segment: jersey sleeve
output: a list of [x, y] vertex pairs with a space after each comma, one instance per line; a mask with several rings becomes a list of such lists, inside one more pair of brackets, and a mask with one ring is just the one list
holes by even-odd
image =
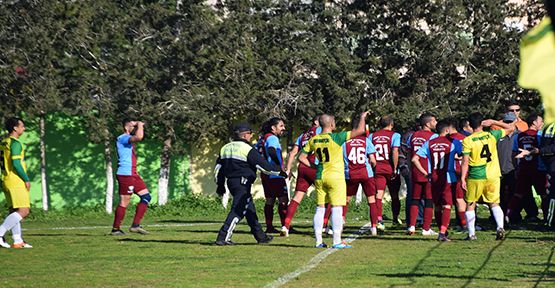
[[405, 143], [406, 147], [410, 148], [412, 147], [412, 143], [411, 142], [413, 134], [412, 136], [412, 134], [410, 135], [406, 138], [406, 142]]
[[494, 130], [489, 132], [495, 137], [496, 141], [498, 141], [505, 136], [506, 136], [506, 133], [504, 129], [499, 129], [501, 130]]
[[313, 151], [314, 151], [314, 137], [313, 137], [308, 141], [307, 145], [304, 146], [301, 151], [303, 153], [308, 154]]
[[462, 145], [463, 149], [462, 150], [463, 155], [470, 155], [472, 148], [472, 142], [471, 137], [467, 137], [463, 140]]
[[299, 135], [294, 143], [294, 145], [295, 145], [301, 148], [303, 146], [301, 145], [303, 134], [302, 134], [300, 135]]
[[429, 143], [428, 141], [423, 144], [423, 146], [415, 153], [420, 157], [425, 158], [429, 158]]
[[131, 135], [125, 134], [118, 137], [117, 141], [120, 143], [125, 145], [130, 143], [129, 140], [131, 139]]
[[350, 139], [350, 136], [351, 134], [352, 133], [343, 131], [344, 132], [332, 133], [331, 136], [334, 142], [341, 146], [342, 145], [348, 140]]
[[432, 140], [440, 136], [438, 134], [434, 134], [428, 139], [431, 140]]
[[322, 128], [321, 127], [317, 127], [315, 133], [315, 135], [318, 135], [322, 133]]
[[366, 144], [366, 152], [368, 155], [371, 154], [375, 154], [376, 152], [375, 146], [373, 144], [370, 140], [371, 139], [367, 139]]
[[266, 144], [265, 144], [267, 148], [275, 148], [276, 150], [280, 148], [280, 143], [278, 137], [274, 135], [271, 136], [266, 139]]
[[462, 142], [459, 140], [454, 140], [453, 143], [453, 150], [454, 154], [461, 155], [462, 155], [462, 149], [463, 151]]
[[401, 145], [401, 135], [398, 133], [394, 133], [392, 137], [391, 147], [393, 148], [400, 147]]

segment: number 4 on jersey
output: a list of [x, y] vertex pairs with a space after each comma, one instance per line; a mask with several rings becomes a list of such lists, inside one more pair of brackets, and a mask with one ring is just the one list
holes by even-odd
[[492, 160], [491, 157], [492, 155], [490, 151], [489, 146], [488, 144], [485, 144], [482, 149], [480, 153], [480, 157], [482, 158], [486, 158], [486, 162], [490, 162]]

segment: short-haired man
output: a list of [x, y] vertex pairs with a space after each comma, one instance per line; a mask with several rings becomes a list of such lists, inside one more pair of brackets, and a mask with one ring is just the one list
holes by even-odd
[[231, 209], [218, 234], [215, 244], [220, 246], [231, 245], [235, 244], [231, 240], [235, 227], [240, 220], [245, 217], [254, 237], [259, 244], [263, 244], [271, 242], [273, 237], [263, 232], [256, 213], [256, 209], [252, 198], [251, 191], [252, 184], [256, 178], [256, 169], [261, 170], [264, 174], [286, 176], [279, 165], [268, 163], [251, 144], [252, 136], [252, 131], [249, 124], [245, 123], [239, 123], [233, 126], [233, 141], [223, 146], [220, 151], [219, 156], [216, 162], [215, 173], [215, 178], [217, 185], [217, 194], [221, 196], [225, 193], [225, 186], [229, 189], [230, 193], [233, 197], [233, 203]]
[[[516, 120], [514, 124], [515, 125], [515, 129], [521, 132], [528, 130], [528, 125], [520, 116], [521, 108], [519, 104], [516, 100], [512, 99], [507, 102], [505, 106], [505, 113], [512, 113], [516, 116]], [[494, 130], [498, 130], [503, 129], [501, 126], [497, 125], [492, 125], [491, 129]]]
[[[466, 222], [465, 214], [466, 210], [466, 203], [464, 199], [464, 195], [465, 193], [461, 185], [461, 169], [462, 159], [461, 155], [455, 156], [455, 170], [456, 182], [455, 187], [453, 193], [453, 198], [456, 205], [456, 219], [459, 226], [461, 230], [466, 228], [467, 223]], [[453, 119], [448, 120], [449, 128], [450, 138], [462, 142], [466, 136], [463, 133], [459, 133], [457, 129], [457, 121]]]
[[[345, 176], [347, 187], [347, 203], [344, 207], [343, 212], [343, 217], [345, 218], [351, 198], [357, 194], [360, 185], [367, 198], [371, 223], [371, 235], [376, 237], [377, 233], [378, 216], [377, 215], [375, 179], [373, 169], [376, 165], [376, 157], [375, 159], [376, 150], [369, 137], [368, 138], [364, 135], [360, 135], [346, 141], [342, 146], [343, 150], [343, 156], [345, 167]], [[355, 118], [352, 122], [354, 130], [359, 126], [359, 119]]]
[[123, 134], [117, 137], [116, 145], [118, 156], [118, 168], [116, 173], [119, 189], [120, 201], [116, 210], [111, 235], [116, 236], [121, 236], [126, 234], [120, 229], [121, 223], [125, 216], [127, 206], [129, 205], [132, 195], [135, 194], [141, 199], [137, 206], [133, 222], [128, 231], [141, 234], [148, 234], [148, 231], [142, 228], [140, 224], [142, 219], [146, 212], [151, 200], [151, 196], [144, 181], [138, 173], [136, 167], [137, 160], [135, 143], [143, 140], [144, 134], [144, 123], [140, 121], [135, 121], [128, 119], [122, 120]]
[[368, 138], [371, 140], [376, 150], [375, 159], [376, 159], [375, 178], [376, 188], [377, 192], [376, 197], [378, 224], [377, 228], [382, 231], [386, 230], [383, 221], [383, 211], [382, 200], [387, 186], [392, 200], [391, 204], [394, 224], [399, 224], [400, 203], [399, 198], [400, 182], [400, 178], [398, 174], [399, 152], [401, 135], [393, 131], [394, 125], [393, 116], [387, 115], [381, 117], [378, 123], [380, 130], [370, 134]]
[[[289, 203], [287, 208], [287, 212], [284, 223], [279, 235], [288, 237], [290, 230], [290, 225], [298, 206], [307, 192], [309, 187], [313, 185], [316, 178], [316, 169], [305, 165], [299, 162], [297, 171], [296, 190], [294, 196]], [[312, 119], [312, 126], [298, 137], [288, 155], [286, 171], [288, 175], [290, 175], [293, 162], [302, 149], [313, 136], [320, 134], [321, 130], [319, 123], [319, 114]], [[317, 159], [314, 153], [308, 155], [308, 160], [312, 163], [316, 164]]]
[[9, 213], [0, 227], [0, 247], [7, 248], [11, 247], [5, 240], [4, 236], [6, 232], [11, 230], [13, 241], [11, 248], [33, 248], [30, 244], [26, 243], [22, 238], [21, 221], [30, 213], [30, 179], [27, 173], [27, 168], [25, 162], [25, 149], [19, 138], [24, 132], [26, 128], [22, 119], [14, 117], [7, 119], [5, 124], [5, 128], [8, 133], [8, 137], [4, 138], [0, 143], [0, 169], [2, 173], [2, 184], [6, 199], [9, 209]]
[[[450, 220], [451, 208], [453, 201], [453, 191], [455, 190], [457, 181], [455, 169], [456, 162], [455, 155], [462, 155], [462, 143], [458, 140], [453, 139], [449, 137], [450, 131], [448, 121], [443, 120], [438, 122], [436, 127], [439, 136], [426, 142], [417, 152], [412, 159], [413, 165], [421, 172], [430, 178], [435, 209], [435, 217], [437, 225], [440, 229], [438, 237], [438, 241], [450, 241], [447, 237], [447, 231]], [[428, 158], [428, 167], [424, 168], [420, 162], [420, 157]]]
[[[467, 222], [468, 234], [467, 240], [476, 240], [475, 230], [476, 212], [475, 214], [476, 202], [481, 200], [489, 205], [497, 225], [497, 234], [496, 239], [503, 240], [505, 236], [503, 211], [499, 205], [500, 197], [500, 180], [501, 174], [497, 151], [497, 141], [505, 135], [512, 133], [514, 129], [514, 125], [492, 120], [485, 120], [481, 113], [476, 112], [469, 115], [469, 123], [475, 132], [463, 140], [463, 161], [461, 169], [462, 171], [462, 188], [466, 191], [465, 196], [465, 200], [467, 203], [467, 211], [465, 214]], [[489, 132], [483, 131], [484, 127], [492, 126], [492, 123], [501, 127], [504, 129]]]
[[311, 138], [299, 157], [299, 161], [308, 167], [312, 165], [308, 159], [308, 153], [315, 152], [319, 161], [317, 168], [317, 174], [315, 184], [316, 188], [317, 206], [314, 218], [314, 228], [317, 248], [326, 248], [327, 246], [322, 240], [322, 230], [324, 218], [326, 200], [328, 200], [332, 207], [331, 215], [333, 230], [333, 248], [340, 249], [352, 247], [342, 242], [341, 237], [343, 225], [343, 208], [346, 204], [346, 185], [344, 173], [344, 169], [343, 152], [341, 146], [349, 139], [361, 135], [365, 133], [365, 120], [368, 112], [365, 112], [360, 115], [359, 125], [350, 132], [331, 133], [336, 129], [334, 116], [326, 114], [321, 115], [319, 121], [322, 128], [322, 133]]
[[[433, 205], [431, 185], [426, 175], [421, 172], [413, 164], [411, 171], [413, 185], [412, 194], [412, 199], [410, 211], [410, 220], [408, 224], [408, 234], [411, 235], [415, 234], [416, 220], [421, 199], [425, 200], [422, 231], [422, 235], [427, 236], [436, 236], [439, 234], [431, 229], [431, 224], [433, 217]], [[437, 135], [432, 130], [436, 128], [437, 121], [435, 116], [429, 112], [425, 112], [420, 116], [421, 130], [415, 132], [408, 140], [408, 145], [412, 154], [411, 159], [424, 144], [426, 142], [437, 137]], [[422, 167], [428, 166], [428, 160], [424, 157], [420, 157], [419, 161]]]

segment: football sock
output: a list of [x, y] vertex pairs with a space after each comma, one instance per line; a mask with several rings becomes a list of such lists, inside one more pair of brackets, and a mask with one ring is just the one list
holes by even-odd
[[331, 213], [331, 204], [327, 203], [329, 204], [326, 204], [325, 213], [324, 215], [323, 226], [321, 227], [326, 228], [328, 225], [329, 220]]
[[441, 233], [445, 234], [448, 228], [450, 222], [451, 216], [451, 209], [449, 208], [443, 208], [441, 214], [441, 219], [440, 232]]
[[313, 220], [313, 226], [315, 234], [316, 242], [317, 245], [322, 243], [322, 230], [324, 218], [324, 213], [325, 215], [326, 208], [318, 206], [317, 205], [315, 214]]
[[377, 223], [377, 209], [376, 202], [372, 203], [369, 203], [369, 209], [370, 219], [372, 223], [372, 227], [376, 227]]
[[500, 206], [496, 206], [492, 208], [491, 209], [497, 225], [497, 229], [504, 228], [504, 217], [503, 212]]
[[0, 237], [3, 237], [8, 230], [10, 230], [22, 220], [22, 219], [21, 215], [17, 212], [13, 212], [6, 217], [2, 225], [0, 225]]
[[417, 219], [419, 210], [419, 206], [417, 205], [411, 204], [410, 209], [410, 221], [409, 226], [416, 226]]
[[14, 239], [14, 243], [21, 243], [23, 242], [22, 235], [21, 222], [18, 222], [11, 230], [13, 241]]
[[334, 206], [336, 207], [332, 207], [331, 217], [332, 221], [333, 231], [333, 245], [342, 243], [341, 242], [341, 235], [343, 227], [343, 219], [342, 215], [343, 207], [341, 206]]
[[269, 228], [273, 227], [273, 205], [268, 205], [267, 203], [264, 207], [264, 212], [266, 227]]
[[382, 221], [383, 219], [383, 207], [382, 205], [383, 203], [382, 199], [378, 198], [376, 198], [377, 216], [378, 221]]
[[285, 221], [288, 209], [288, 207], [287, 203], [279, 203], [278, 208], [278, 212], [280, 219], [281, 225], [283, 226], [285, 225]]
[[136, 211], [133, 222], [133, 226], [139, 226], [142, 219], [147, 210], [148, 206], [146, 203], [142, 202], [141, 201], [138, 205], [137, 203]]
[[461, 227], [463, 227], [467, 226], [467, 222], [465, 216], [465, 211], [457, 211], [457, 214], [459, 218], [459, 225], [460, 223]]
[[287, 213], [285, 218], [285, 222], [284, 226], [288, 229], [289, 229], [291, 221], [295, 214], [298, 206], [299, 206], [299, 202], [295, 201], [296, 200], [291, 200], [289, 204], [287, 209]]
[[475, 215], [475, 211], [466, 211], [465, 214], [466, 219], [467, 223], [468, 230], [469, 236], [474, 236], [475, 234], [475, 219], [476, 221]]
[[121, 223], [125, 216], [126, 211], [126, 207], [120, 206], [118, 204], [118, 207], [116, 209], [113, 226], [114, 229], [120, 229]]
[[426, 202], [424, 210], [423, 224], [422, 226], [423, 230], [427, 230], [426, 231], [431, 229], [431, 225], [433, 216], [433, 204], [431, 199], [426, 199], [425, 202]]

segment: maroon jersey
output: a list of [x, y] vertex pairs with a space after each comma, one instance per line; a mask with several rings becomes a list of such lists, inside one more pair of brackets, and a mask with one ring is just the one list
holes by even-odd
[[[450, 134], [450, 137], [453, 139], [458, 140], [462, 142], [466, 136], [464, 134], [457, 132]], [[456, 160], [455, 163], [455, 170], [458, 176], [459, 174], [460, 176], [462, 169], [461, 171], [462, 159], [460, 160]]]
[[[408, 140], [408, 145], [410, 149], [411, 153], [410, 160], [418, 150], [429, 140], [435, 135], [438, 136], [434, 132], [423, 130], [415, 131]], [[411, 170], [411, 174], [413, 182], [428, 182], [428, 180], [417, 168], [413, 166]], [[424, 157], [420, 157], [420, 162], [423, 168], [428, 166], [428, 160]]]
[[373, 172], [367, 156], [376, 152], [372, 143], [363, 134], [347, 141], [342, 145], [344, 158], [345, 170], [345, 179], [367, 179], [373, 177]]
[[[539, 147], [538, 139], [537, 134], [537, 130], [528, 129], [524, 132], [519, 133], [517, 137], [513, 146], [513, 151], [517, 152], [521, 151], [518, 149], [530, 150], [534, 147]], [[538, 166], [538, 162], [537, 157], [531, 156], [527, 156], [519, 160], [518, 168], [522, 171], [536, 171]]]
[[[302, 149], [308, 142], [312, 137], [320, 133], [320, 127], [318, 127], [314, 126], [309, 129], [300, 135], [295, 142], [295, 146], [296, 144], [302, 151]], [[313, 153], [309, 153], [307, 158], [311, 163], [315, 163], [316, 157], [317, 156]], [[301, 166], [305, 166], [306, 167], [303, 163], [298, 164]]]
[[383, 174], [390, 175], [394, 173], [393, 168], [393, 161], [392, 152], [394, 148], [400, 148], [400, 141], [401, 137], [400, 134], [390, 130], [383, 129], [375, 132], [369, 135], [369, 139], [370, 138], [375, 148], [376, 152], [376, 174]]

